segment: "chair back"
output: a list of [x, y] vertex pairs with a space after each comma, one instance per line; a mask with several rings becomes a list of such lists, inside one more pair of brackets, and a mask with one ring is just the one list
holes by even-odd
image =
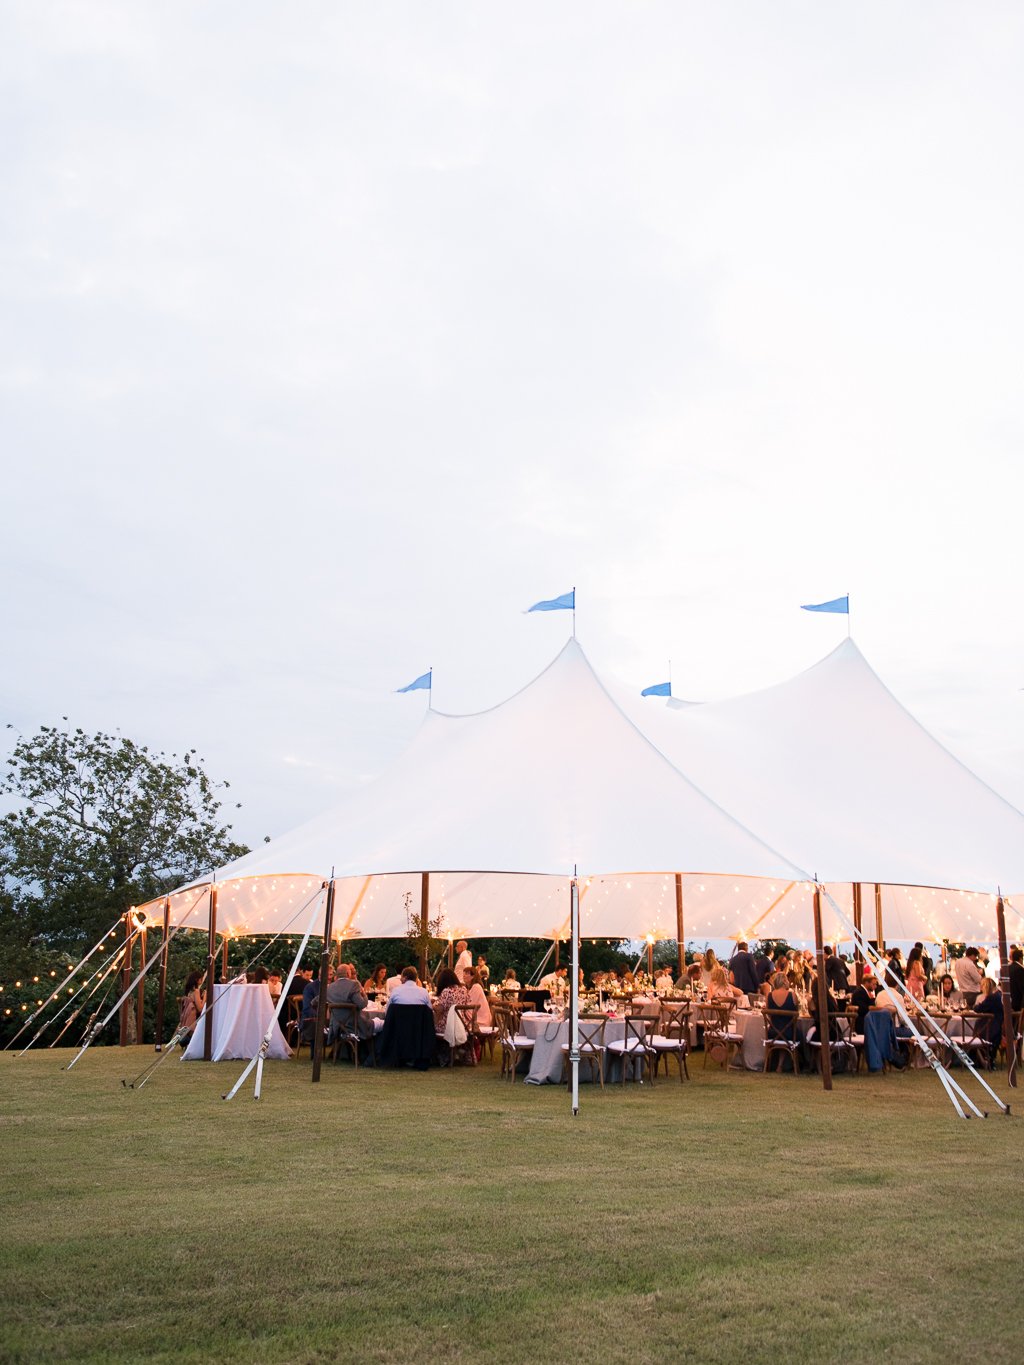
[[578, 1023], [580, 1048], [590, 1051], [599, 1051], [604, 1050], [605, 1043], [604, 1039], [605, 1029], [607, 1021], [605, 1016], [584, 1017], [580, 1016]]
[[792, 1009], [780, 1009], [774, 1008], [769, 1004], [765, 1010], [765, 1037], [767, 1042], [794, 1042], [796, 1021], [800, 1011]]
[[705, 1045], [707, 1049], [709, 1037], [713, 1041], [718, 1038], [722, 1038], [728, 1033], [733, 1006], [726, 1002], [716, 1003], [704, 1005], [701, 1010], [702, 1020], [705, 1037]]
[[359, 1011], [356, 1005], [350, 1002], [328, 1005], [331, 1025], [346, 1039], [355, 1038], [357, 1041], [359, 1036], [358, 1029]]
[[477, 1030], [477, 1017], [480, 1007], [476, 1005], [454, 1004], [452, 1008], [463, 1025], [467, 1035], [473, 1035]]
[[661, 1036], [672, 1039], [676, 1038], [688, 1041], [689, 1037], [689, 1025], [690, 1007], [689, 1003], [678, 1003], [662, 1002], [660, 1012], [660, 1018], [658, 1030]]
[[636, 1043], [646, 1052], [648, 1045], [648, 1039], [653, 1028], [654, 1021], [643, 1016], [638, 1015], [634, 1016], [626, 1016], [623, 1022], [625, 1027], [624, 1041], [628, 1049], [633, 1050]]

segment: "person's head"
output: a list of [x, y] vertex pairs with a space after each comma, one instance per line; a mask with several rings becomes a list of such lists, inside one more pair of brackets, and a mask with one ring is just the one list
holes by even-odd
[[1009, 958], [1010, 962], [1021, 964], [1024, 959], [1024, 952], [1019, 946], [1013, 946], [1009, 952]]
[[264, 983], [268, 981], [270, 975], [268, 969], [261, 964], [257, 966], [252, 970], [251, 979], [254, 984]]
[[747, 941], [739, 940], [736, 945], [736, 952], [748, 952], [748, 945]]
[[269, 976], [269, 980], [272, 982], [279, 982], [283, 979], [280, 971], [276, 969], [270, 971]]
[[201, 970], [194, 970], [188, 975], [185, 985], [185, 990], [186, 994], [193, 992], [200, 987], [204, 974]]
[[402, 970], [401, 979], [403, 983], [413, 982], [414, 983], [418, 981], [418, 973], [415, 966], [407, 966]]
[[996, 992], [997, 986], [995, 982], [989, 977], [985, 977], [982, 981], [980, 994], [982, 998], [986, 998]]
[[908, 952], [907, 961], [907, 967], [909, 968], [917, 962], [921, 960], [922, 956], [922, 950], [920, 946], [916, 945]]
[[920, 953], [923, 953], [923, 944], [920, 940], [914, 943], [912, 951], [915, 950]]
[[456, 953], [460, 954], [468, 949], [468, 944], [466, 940], [460, 939], [455, 946]]
[[713, 949], [707, 948], [704, 954], [702, 963], [704, 970], [711, 972], [717, 964], [717, 958]]
[[823, 949], [823, 954], [826, 959], [833, 955], [833, 950], [831, 946], [825, 945]]
[[563, 978], [563, 979], [567, 977], [568, 968], [563, 966], [556, 967], [556, 976]]
[[955, 989], [955, 984], [953, 976], [947, 973], [942, 976], [939, 983], [940, 992], [944, 995], [951, 994]]
[[973, 946], [966, 948], [964, 956], [971, 959], [975, 962], [977, 962], [979, 955], [979, 949]]
[[711, 977], [711, 984], [716, 987], [724, 987], [728, 985], [726, 974], [724, 968], [719, 965], [712, 970]]
[[482, 953], [477, 956], [477, 967], [487, 966], [486, 956]]
[[482, 978], [478, 969], [472, 967], [466, 969], [463, 973], [464, 983], [468, 989], [476, 985], [482, 985]]
[[372, 979], [375, 984], [379, 986], [384, 985], [387, 979], [388, 971], [386, 965], [382, 963], [378, 963], [373, 970]]
[[444, 967], [439, 973], [435, 983], [438, 993], [442, 993], [445, 989], [457, 987], [460, 983], [454, 971], [450, 968]]
[[696, 981], [700, 980], [702, 973], [701, 965], [698, 963], [692, 963], [687, 969], [687, 976], [692, 981]]
[[785, 973], [781, 972], [776, 972], [773, 976], [771, 985], [773, 990], [783, 991], [789, 989], [789, 982]]
[[515, 969], [510, 967], [505, 972], [504, 980], [509, 981], [513, 981], [517, 979]]

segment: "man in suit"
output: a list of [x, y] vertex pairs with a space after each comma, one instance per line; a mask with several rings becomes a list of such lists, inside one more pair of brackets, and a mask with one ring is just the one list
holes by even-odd
[[[327, 988], [326, 1001], [329, 1010], [332, 1005], [350, 1004], [355, 1006], [359, 1012], [357, 1019], [357, 1029], [360, 1039], [366, 1040], [373, 1037], [375, 1031], [373, 1021], [366, 1013], [368, 999], [358, 981], [356, 970], [352, 964], [340, 964], [337, 977]], [[341, 1031], [341, 1018], [332, 1014], [328, 1042], [332, 1043]]]
[[748, 945], [746, 941], [738, 941], [736, 947], [736, 951], [729, 963], [732, 984], [749, 997], [757, 996], [759, 984], [753, 956], [748, 952]]
[[1012, 1010], [1016, 1012], [1024, 1007], [1024, 953], [1019, 946], [1014, 946], [1009, 951], [1009, 984]]
[[830, 989], [839, 993], [846, 993], [848, 989], [848, 969], [845, 962], [833, 952], [832, 946], [825, 945], [823, 950], [825, 962], [825, 976]]

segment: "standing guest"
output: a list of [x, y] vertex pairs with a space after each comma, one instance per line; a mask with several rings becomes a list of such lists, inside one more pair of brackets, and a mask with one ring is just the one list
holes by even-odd
[[729, 963], [730, 978], [733, 984], [741, 994], [745, 994], [751, 997], [756, 995], [759, 983], [753, 957], [748, 950], [747, 941], [739, 940], [735, 952]]
[[481, 983], [485, 989], [489, 986], [490, 976], [489, 969], [485, 955], [479, 954], [477, 960], [476, 969], [480, 976]]
[[427, 991], [419, 982], [417, 970], [414, 966], [407, 966], [400, 974], [398, 985], [388, 992], [388, 1010], [393, 1005], [430, 1005], [430, 999]]
[[908, 955], [906, 967], [906, 984], [914, 998], [920, 1002], [924, 1000], [926, 989], [927, 978], [922, 958], [922, 949], [916, 945]]
[[1016, 1012], [1024, 1008], [1024, 953], [1020, 947], [1015, 945], [1009, 949], [1009, 984], [1012, 1010]]
[[958, 987], [962, 993], [968, 1008], [973, 1009], [982, 985], [982, 975], [978, 965], [979, 951], [977, 947], [968, 947], [963, 956], [954, 961], [954, 973]]
[[902, 960], [902, 955], [901, 950], [897, 947], [893, 947], [888, 954], [888, 965], [890, 970], [901, 982], [905, 984], [905, 973]]
[[934, 963], [930, 957], [924, 950], [922, 941], [917, 941], [913, 946], [912, 952], [916, 950], [920, 955], [921, 964], [925, 975], [926, 989], [932, 977]]
[[469, 1004], [468, 990], [459, 981], [452, 969], [444, 968], [439, 973], [436, 984], [438, 993], [434, 1004], [435, 1030], [438, 1034], [443, 1034], [447, 1023], [448, 1015], [454, 1004]]
[[454, 970], [458, 981], [461, 981], [463, 973], [466, 969], [473, 966], [472, 955], [469, 951], [467, 941], [461, 938], [454, 947], [457, 955], [454, 966]]
[[700, 962], [700, 980], [706, 992], [709, 988], [713, 971], [719, 965], [714, 950], [710, 948], [707, 948]]
[[770, 981], [775, 972], [775, 963], [769, 951], [764, 949], [761, 954], [755, 958], [756, 971], [759, 987], [763, 987], [767, 981], [770, 985]]
[[825, 962], [825, 974], [827, 983], [830, 989], [840, 994], [847, 993], [849, 980], [849, 974], [847, 966], [843, 959], [834, 953], [831, 946], [826, 945], [823, 950]]
[[201, 988], [204, 972], [194, 970], [187, 978], [179, 1016], [178, 1029], [181, 1034], [180, 1042], [183, 1047], [190, 1039], [205, 1006], [205, 995]]
[[379, 962], [364, 983], [363, 990], [368, 994], [372, 992], [379, 997], [387, 994], [387, 969], [385, 964]]
[[468, 993], [468, 1005], [479, 1007], [476, 1021], [478, 1026], [489, 1028], [492, 1022], [491, 1012], [482, 980], [478, 968], [469, 968], [463, 975], [464, 983]]

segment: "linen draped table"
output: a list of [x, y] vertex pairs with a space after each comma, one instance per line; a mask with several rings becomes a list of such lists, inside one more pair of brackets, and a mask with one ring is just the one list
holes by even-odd
[[[268, 1026], [274, 1015], [274, 1006], [266, 983], [228, 983], [214, 984], [213, 1033], [212, 1060], [248, 1060], [257, 1054]], [[203, 1060], [205, 1034], [210, 1022], [209, 1016], [199, 1021], [181, 1060]], [[267, 1058], [285, 1061], [292, 1055], [279, 1025], [275, 1018]]]

